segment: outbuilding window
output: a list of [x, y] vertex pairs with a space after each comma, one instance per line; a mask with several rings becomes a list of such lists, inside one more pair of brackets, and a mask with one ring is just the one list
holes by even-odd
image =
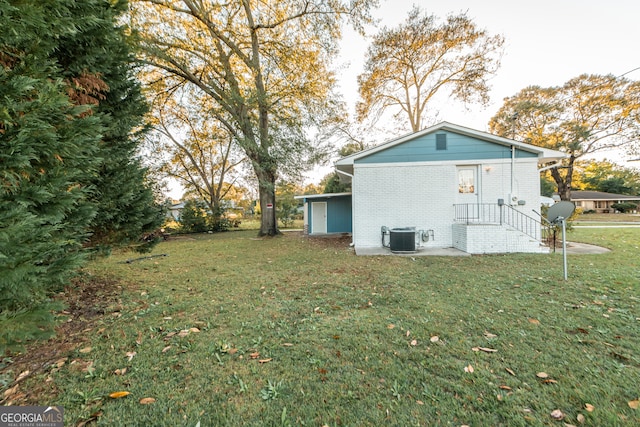
[[436, 150], [447, 150], [447, 135], [445, 134], [436, 134]]

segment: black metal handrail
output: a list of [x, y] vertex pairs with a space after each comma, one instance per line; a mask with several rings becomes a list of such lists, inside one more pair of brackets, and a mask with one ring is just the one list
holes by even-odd
[[541, 221], [522, 212], [508, 205], [492, 204], [454, 204], [454, 221], [469, 224], [492, 224], [507, 225], [541, 242], [548, 243], [553, 234], [551, 224], [545, 224]]

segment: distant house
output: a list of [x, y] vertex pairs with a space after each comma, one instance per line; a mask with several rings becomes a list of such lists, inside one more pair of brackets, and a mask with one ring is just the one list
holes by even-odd
[[597, 213], [614, 213], [617, 211], [612, 206], [613, 204], [618, 203], [630, 202], [633, 203], [640, 203], [640, 197], [595, 191], [571, 191], [571, 201], [585, 212], [590, 211], [594, 211]]
[[176, 221], [180, 220], [181, 213], [183, 208], [184, 208], [184, 202], [181, 202], [177, 203], [173, 203], [168, 207], [166, 215], [167, 218], [170, 218]]
[[397, 252], [404, 252], [402, 241], [416, 239], [416, 249], [453, 247], [471, 253], [544, 252], [549, 250], [543, 246], [539, 211], [541, 206], [539, 167], [567, 156], [561, 152], [535, 146], [449, 123], [444, 122], [429, 128], [401, 137], [341, 159], [336, 164], [336, 170], [344, 180], [352, 183], [352, 193], [297, 196], [305, 201], [305, 228], [310, 235], [351, 232], [356, 253], [365, 254], [371, 248], [389, 247], [393, 251], [394, 231]]

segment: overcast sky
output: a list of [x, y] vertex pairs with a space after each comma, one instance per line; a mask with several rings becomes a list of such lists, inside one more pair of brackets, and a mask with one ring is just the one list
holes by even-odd
[[[504, 98], [515, 94], [531, 84], [545, 87], [561, 85], [572, 78], [584, 73], [621, 75], [640, 67], [640, 0], [539, 0], [524, 2], [516, 0], [415, 0], [381, 0], [381, 6], [374, 14], [383, 26], [393, 27], [403, 22], [414, 4], [442, 19], [448, 14], [464, 12], [480, 27], [492, 34], [502, 34], [505, 38], [505, 52], [497, 76], [491, 80], [491, 103], [486, 107], [470, 105], [468, 111], [458, 101], [431, 107], [441, 110], [439, 119], [484, 131], [488, 130], [488, 122], [501, 106]], [[337, 62], [343, 66], [340, 72], [340, 92], [352, 110], [358, 98], [356, 77], [363, 72], [364, 56], [369, 42], [353, 31], [345, 31], [341, 56]], [[326, 166], [307, 172], [305, 181], [317, 183], [321, 177], [332, 171], [332, 167]], [[615, 160], [629, 167], [639, 167], [639, 162], [625, 163], [626, 155], [607, 153], [600, 156]], [[640, 80], [640, 69], [625, 75], [631, 80]], [[371, 28], [368, 33], [372, 36], [378, 30]]]
[[[516, 0], [452, 0], [442, 1], [382, 0], [380, 9], [374, 15], [381, 20], [380, 26], [394, 27], [403, 22], [414, 4], [442, 19], [448, 14], [464, 12], [481, 28], [486, 29], [491, 35], [502, 34], [505, 38], [505, 52], [496, 77], [492, 79], [491, 105], [484, 108], [478, 105], [471, 105], [469, 112], [457, 101], [445, 110], [444, 106], [431, 106], [442, 110], [439, 119], [481, 130], [487, 130], [489, 120], [501, 106], [504, 98], [514, 95], [526, 86], [537, 85], [544, 87], [560, 85], [581, 74], [612, 74], [618, 76], [640, 67], [640, 0], [540, 0], [524, 2]], [[353, 106], [358, 98], [356, 78], [363, 70], [364, 54], [370, 43], [351, 30], [344, 34], [342, 53], [340, 62], [348, 67], [341, 73], [341, 92], [348, 103]], [[640, 69], [626, 75], [629, 79], [640, 80]], [[370, 35], [377, 30], [371, 28]]]

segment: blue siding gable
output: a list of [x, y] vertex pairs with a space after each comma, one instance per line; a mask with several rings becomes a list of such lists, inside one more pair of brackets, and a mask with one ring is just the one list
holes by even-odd
[[[374, 153], [362, 158], [355, 160], [355, 164], [380, 163], [416, 162], [433, 161], [453, 161], [499, 159], [507, 159], [511, 157], [511, 147], [447, 131], [436, 131]], [[446, 149], [436, 149], [436, 135], [446, 134]], [[537, 157], [536, 153], [525, 151], [521, 149], [516, 149], [516, 157], [520, 158], [529, 157]]]

